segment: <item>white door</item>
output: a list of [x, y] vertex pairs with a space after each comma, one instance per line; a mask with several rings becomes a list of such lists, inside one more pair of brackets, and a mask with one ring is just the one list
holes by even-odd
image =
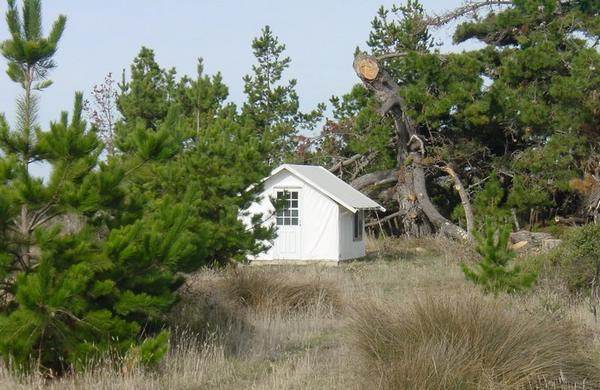
[[283, 207], [278, 211], [276, 220], [277, 226], [277, 237], [274, 244], [274, 259], [293, 259], [297, 260], [302, 259], [301, 221], [300, 218], [300, 193], [298, 189], [277, 189], [276, 194], [277, 200], [283, 203]]

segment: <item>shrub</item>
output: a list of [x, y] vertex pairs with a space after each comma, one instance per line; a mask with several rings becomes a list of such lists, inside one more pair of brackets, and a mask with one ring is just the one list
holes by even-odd
[[560, 275], [564, 280], [571, 291], [576, 292], [586, 291], [590, 288], [593, 280], [597, 286], [600, 282], [600, 225], [589, 224], [573, 230], [566, 234], [563, 242], [558, 249], [553, 255], [550, 260], [560, 267]]
[[363, 303], [354, 308], [349, 330], [350, 341], [367, 388], [400, 389], [484, 389], [513, 388], [517, 389], [560, 388], [586, 383], [587, 388], [598, 388], [600, 381], [599, 367], [583, 349], [585, 342], [572, 324], [561, 321], [553, 321], [509, 309], [500, 302], [474, 296], [458, 297], [424, 297], [406, 305]]

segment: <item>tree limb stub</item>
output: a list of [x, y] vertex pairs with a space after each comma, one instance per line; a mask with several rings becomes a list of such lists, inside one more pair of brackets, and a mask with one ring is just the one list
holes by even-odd
[[[400, 87], [394, 78], [383, 68], [380, 65], [376, 58], [364, 53], [359, 53], [355, 58], [353, 66], [357, 75], [368, 89], [374, 92], [377, 99], [381, 103], [379, 111], [382, 116], [389, 113], [392, 117], [394, 121], [396, 132], [396, 136], [398, 140], [397, 159], [398, 164], [402, 164], [408, 153], [407, 145], [410, 137], [417, 134], [417, 126], [408, 115], [404, 115], [408, 110], [408, 106], [400, 94]], [[367, 67], [363, 64], [371, 64], [376, 63], [378, 71], [374, 78], [371, 78], [374, 74], [363, 74], [363, 70]]]
[[376, 79], [379, 73], [379, 66], [376, 60], [368, 56], [357, 56], [355, 63], [355, 68], [357, 72], [362, 77], [367, 80], [371, 81]]

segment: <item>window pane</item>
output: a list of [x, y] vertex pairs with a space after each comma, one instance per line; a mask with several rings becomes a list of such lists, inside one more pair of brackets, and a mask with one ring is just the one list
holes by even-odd
[[358, 212], [354, 214], [353, 233], [353, 237], [355, 240], [360, 239], [362, 234], [361, 213], [359, 210]]
[[296, 208], [295, 210], [291, 210], [291, 216], [294, 217], [298, 217], [298, 211]]
[[283, 218], [281, 217], [277, 217], [277, 225], [283, 225]]
[[296, 200], [292, 200], [291, 205], [292, 208], [298, 208], [298, 201]]
[[297, 227], [298, 223], [298, 218], [292, 218], [291, 220], [291, 224], [294, 225], [296, 225]]
[[291, 199], [298, 199], [298, 192], [291, 192]]

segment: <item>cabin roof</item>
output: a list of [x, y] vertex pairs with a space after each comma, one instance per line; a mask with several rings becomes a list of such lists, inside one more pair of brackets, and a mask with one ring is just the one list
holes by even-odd
[[274, 170], [271, 175], [272, 176], [284, 170], [289, 172], [317, 189], [336, 202], [355, 214], [358, 210], [375, 210], [386, 211], [383, 207], [333, 174], [326, 169], [320, 166], [305, 165], [283, 164]]

